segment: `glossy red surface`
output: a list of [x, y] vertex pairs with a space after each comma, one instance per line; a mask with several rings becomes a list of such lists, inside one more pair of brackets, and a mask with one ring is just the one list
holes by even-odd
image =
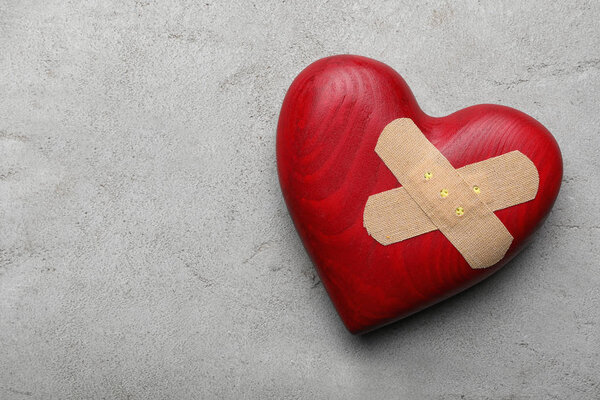
[[[547, 129], [531, 117], [511, 108], [495, 105], [476, 105], [441, 118], [430, 117], [422, 112], [404, 80], [390, 67], [374, 60], [357, 56], [334, 56], [317, 61], [302, 71], [289, 88], [281, 110], [277, 135], [277, 160], [281, 188], [294, 223], [343, 322], [352, 333], [362, 333], [402, 318], [466, 289], [495, 272], [520, 250], [551, 209], [559, 190], [562, 176], [562, 158], [557, 144]], [[399, 117], [411, 117], [427, 137], [456, 168], [518, 149], [533, 161], [539, 171], [540, 185], [537, 197], [532, 201], [495, 212], [514, 237], [511, 247], [503, 260], [490, 269], [472, 270], [462, 256], [438, 230], [388, 246], [382, 246], [367, 234], [362, 219], [365, 202], [370, 195], [401, 186], [374, 151], [377, 138], [386, 124]]]

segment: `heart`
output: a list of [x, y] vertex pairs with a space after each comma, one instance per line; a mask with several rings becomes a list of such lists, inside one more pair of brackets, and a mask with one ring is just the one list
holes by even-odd
[[[405, 317], [447, 298], [479, 282], [497, 271], [521, 250], [548, 214], [558, 194], [562, 177], [562, 157], [556, 141], [547, 129], [530, 116], [509, 107], [488, 104], [472, 106], [440, 118], [428, 116], [421, 110], [408, 86], [399, 74], [387, 65], [368, 58], [350, 55], [338, 55], [318, 60], [302, 71], [290, 86], [283, 103], [277, 128], [277, 161], [280, 184], [290, 215], [328, 293], [347, 329], [354, 334], [364, 333]], [[369, 196], [402, 186], [374, 150], [380, 135], [387, 124], [398, 118], [410, 118], [427, 138], [456, 169], [517, 150], [533, 162], [539, 174], [539, 188], [533, 200], [493, 212], [514, 238], [502, 259], [490, 268], [472, 269], [463, 256], [438, 229], [433, 231], [385, 246], [374, 240], [363, 226], [363, 212]]]

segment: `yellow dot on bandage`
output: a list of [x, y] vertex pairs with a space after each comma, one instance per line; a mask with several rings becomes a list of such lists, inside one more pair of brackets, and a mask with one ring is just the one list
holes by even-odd
[[440, 195], [443, 199], [444, 198], [448, 197], [449, 193], [448, 189], [443, 189], [440, 191]]
[[461, 207], [457, 207], [455, 211], [456, 215], [458, 216], [462, 216], [464, 213], [464, 209]]
[[429, 171], [425, 172], [424, 176], [425, 180], [429, 180], [433, 177], [433, 173]]
[[479, 194], [481, 191], [479, 187], [477, 186], [473, 186], [473, 191], [477, 194]]

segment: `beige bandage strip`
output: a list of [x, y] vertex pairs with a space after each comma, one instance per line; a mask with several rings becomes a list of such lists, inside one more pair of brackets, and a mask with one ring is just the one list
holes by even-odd
[[494, 265], [503, 258], [513, 239], [507, 229], [492, 211], [518, 204], [533, 199], [537, 192], [539, 181], [537, 170], [531, 161], [520, 152], [515, 151], [455, 170], [445, 157], [428, 141], [411, 119], [397, 119], [386, 126], [379, 139], [375, 150], [403, 186], [398, 188], [370, 196], [364, 209], [364, 225], [368, 233], [382, 244], [389, 245], [428, 232], [439, 229], [458, 250], [473, 269], [484, 268]]
[[[529, 201], [535, 198], [538, 189], [539, 181], [537, 170], [532, 161], [519, 151], [513, 151], [505, 154], [459, 168], [457, 171], [465, 181], [475, 190], [482, 201], [493, 211], [499, 210]], [[370, 235], [381, 244], [388, 245], [438, 229], [412, 199], [403, 187], [390, 190], [372, 195], [368, 198], [364, 212], [364, 225]]]

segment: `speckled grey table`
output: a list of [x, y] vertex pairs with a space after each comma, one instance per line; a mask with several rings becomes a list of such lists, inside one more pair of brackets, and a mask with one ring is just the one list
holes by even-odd
[[[425, 399], [598, 399], [600, 390], [600, 3], [596, 1], [546, 2], [501, 1], [360, 3], [308, 1], [299, 2], [117, 1], [0, 0], [0, 399], [376, 398]], [[296, 74], [313, 60], [336, 53], [353, 53], [374, 57], [391, 65], [405, 77], [425, 111], [440, 116], [472, 104], [490, 102], [513, 106], [539, 119], [556, 137], [564, 154], [564, 182], [555, 208], [528, 248], [500, 273], [466, 292], [410, 318], [363, 337], [349, 336], [338, 318], [294, 230], [279, 191], [274, 152], [276, 121], [284, 93]]]

